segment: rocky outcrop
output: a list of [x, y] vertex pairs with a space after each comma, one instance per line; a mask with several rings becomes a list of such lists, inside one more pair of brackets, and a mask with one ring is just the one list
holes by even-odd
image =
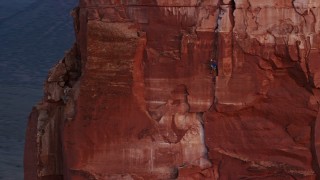
[[63, 157], [63, 143], [62, 145], [63, 137], [62, 130], [64, 126], [64, 122], [75, 115], [75, 109], [74, 105], [76, 97], [77, 81], [80, 76], [80, 71], [79, 56], [75, 47], [72, 48], [58, 64], [50, 70], [44, 89], [45, 93], [42, 101], [38, 105], [34, 107], [30, 116], [26, 133], [25, 154], [24, 158], [25, 166], [25, 179], [63, 179], [64, 164]]
[[[214, 157], [213, 164], [219, 164], [219, 178], [239, 179], [243, 178], [270, 179], [315, 179], [319, 168], [314, 151], [319, 148], [313, 146], [317, 143], [317, 129], [314, 125], [317, 116], [318, 106], [318, 95], [317, 80], [319, 52], [318, 41], [319, 34], [318, 19], [319, 4], [315, 1], [282, 1], [266, 2], [250, 0], [246, 1], [235, 1], [236, 8], [232, 14], [224, 14], [233, 28], [220, 31], [219, 36], [219, 53], [220, 73], [216, 83], [215, 108], [206, 113], [206, 130], [210, 128], [211, 132], [206, 131], [207, 142], [210, 152], [210, 157]], [[230, 173], [230, 167], [234, 167], [234, 171]]]
[[[136, 1], [80, 0], [79, 5], [73, 12], [76, 37], [76, 44], [50, 72], [45, 85], [45, 94], [41, 103], [36, 106], [30, 116], [26, 139], [25, 156], [25, 179], [156, 179], [316, 179], [320, 177], [319, 159], [320, 149], [319, 116], [320, 72], [319, 35], [320, 3], [315, 0], [274, 0], [270, 1], [246, 0], [204, 0], [170, 1], [164, 0]], [[209, 67], [210, 59], [217, 60], [219, 70], [216, 77]]]

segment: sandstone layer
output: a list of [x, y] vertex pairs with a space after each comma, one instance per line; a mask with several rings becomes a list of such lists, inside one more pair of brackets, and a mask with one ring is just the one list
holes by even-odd
[[[50, 70], [45, 86], [44, 98], [33, 110], [30, 116], [26, 137], [25, 156], [25, 180], [68, 179], [72, 180], [137, 179], [194, 179], [235, 180], [239, 179], [314, 180], [320, 178], [320, 117], [319, 113], [320, 83], [320, 1], [315, 0], [186, 0], [80, 0], [79, 5], [73, 12], [76, 41], [74, 46], [57, 65]], [[214, 78], [209, 65], [212, 58], [218, 61], [218, 74]]]

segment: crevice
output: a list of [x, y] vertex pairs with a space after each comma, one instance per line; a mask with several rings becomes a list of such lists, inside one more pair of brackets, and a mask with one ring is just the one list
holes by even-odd
[[217, 24], [214, 30], [214, 39], [213, 48], [211, 56], [211, 58], [216, 59], [217, 59], [218, 55], [218, 46], [219, 34], [218, 32], [220, 25], [222, 17], [220, 16], [222, 9], [221, 11], [220, 5], [221, 5], [223, 1], [221, 0], [220, 0], [217, 5], [219, 7], [218, 10], [219, 12], [216, 20]]
[[[214, 38], [215, 42], [213, 44], [213, 50], [212, 57], [216, 59], [217, 59], [218, 55], [219, 45], [219, 29], [221, 25], [222, 16], [223, 16], [225, 12], [224, 11], [221, 6], [223, 5], [228, 5], [230, 6], [230, 10], [229, 15], [230, 21], [232, 28], [231, 28], [232, 30], [228, 33], [233, 33], [233, 29], [235, 25], [234, 12], [236, 8], [236, 4], [234, 0], [231, 1], [230, 4], [224, 4], [223, 1], [224, 0], [220, 0], [218, 3], [219, 11], [218, 16], [216, 20], [217, 21], [217, 25], [214, 31], [215, 35]], [[232, 47], [233, 45], [233, 34], [232, 36]]]
[[311, 79], [312, 81], [311, 71], [309, 65], [309, 57], [311, 50], [311, 41], [310, 36], [307, 36], [305, 40], [306, 46], [306, 52], [304, 57], [305, 61], [305, 64], [307, 72], [308, 78], [307, 76], [309, 84], [313, 83], [312, 82]]
[[235, 25], [234, 12], [236, 8], [236, 5], [235, 0], [232, 0], [231, 3], [230, 19], [230, 20], [233, 28]]
[[[231, 36], [231, 44], [230, 42], [231, 49], [234, 49], [234, 35], [233, 33], [235, 25], [235, 21], [234, 12], [236, 8], [236, 4], [234, 0], [230, 1], [228, 4], [224, 4], [223, 0], [220, 0], [217, 5], [219, 7], [218, 10], [219, 11], [218, 16], [216, 20], [217, 24], [214, 31], [214, 40], [211, 58], [212, 59], [217, 62], [217, 72], [221, 61], [219, 61], [219, 52], [222, 51], [219, 46], [219, 42], [221, 41], [220, 32], [219, 31], [221, 27], [221, 22], [223, 18], [230, 18], [228, 19], [230, 22], [231, 26], [230, 31], [226, 32]], [[233, 50], [232, 50], [230, 55], [232, 59], [231, 65], [233, 65], [234, 54]], [[228, 12], [229, 14], [228, 15], [224, 14], [227, 13], [224, 11], [230, 11]], [[216, 78], [214, 78], [214, 86], [215, 84]], [[218, 76], [218, 73], [216, 73], [216, 76]], [[228, 17], [223, 17], [226, 16]]]
[[[232, 0], [231, 3], [230, 22], [231, 20], [232, 29], [231, 34], [232, 32], [231, 40], [232, 52], [231, 50], [232, 55], [231, 53], [232, 62], [230, 63], [232, 63], [232, 67], [234, 67], [234, 51], [235, 47], [234, 46], [235, 42], [234, 31], [235, 23], [235, 19], [234, 12], [236, 8], [236, 5], [235, 0]], [[232, 68], [232, 72], [234, 70], [234, 68]], [[231, 74], [232, 75], [234, 73], [231, 73]]]

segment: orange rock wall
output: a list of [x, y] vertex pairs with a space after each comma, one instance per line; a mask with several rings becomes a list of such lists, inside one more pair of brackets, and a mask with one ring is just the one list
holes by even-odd
[[[179, 1], [157, 0], [144, 1], [92, 0], [80, 0], [78, 8], [73, 11], [76, 39], [76, 44], [50, 72], [45, 87], [45, 95], [43, 101], [35, 107], [30, 117], [27, 132], [25, 156], [25, 179], [70, 179], [74, 180], [91, 179], [268, 179], [317, 179], [320, 174], [318, 158], [320, 152], [318, 104], [319, 100], [319, 34], [320, 4], [315, 0], [283, 0], [279, 1], [245, 0], [234, 1], [224, 0], [197, 0]], [[218, 61], [218, 77], [212, 77], [209, 64], [211, 57]]]

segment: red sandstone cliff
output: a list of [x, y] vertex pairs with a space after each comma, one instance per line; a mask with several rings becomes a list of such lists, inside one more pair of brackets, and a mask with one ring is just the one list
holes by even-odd
[[[79, 7], [73, 11], [76, 37], [76, 44], [55, 67], [50, 70], [45, 86], [45, 93], [42, 102], [35, 106], [30, 116], [26, 137], [25, 156], [25, 180], [70, 179], [74, 180], [133, 179], [198, 179], [235, 180], [239, 179], [288, 180], [293, 179], [312, 180], [320, 178], [320, 117], [319, 113], [320, 87], [320, 1], [316, 0], [170, 0], [80, 0]], [[219, 75], [214, 79], [210, 73], [209, 62], [212, 57], [218, 59]]]

